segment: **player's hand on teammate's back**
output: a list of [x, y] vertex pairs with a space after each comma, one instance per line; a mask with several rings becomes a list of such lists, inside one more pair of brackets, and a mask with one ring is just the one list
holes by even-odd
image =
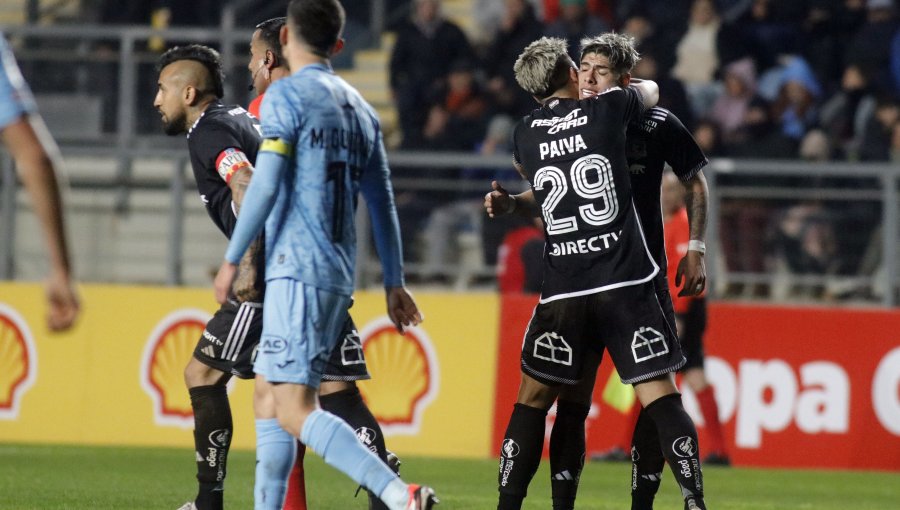
[[214, 290], [216, 301], [221, 304], [225, 303], [236, 276], [237, 270], [237, 266], [225, 260], [221, 265], [214, 281]]
[[386, 298], [389, 317], [399, 332], [404, 334], [406, 327], [415, 326], [422, 322], [424, 318], [412, 296], [405, 287], [390, 287], [386, 289]]
[[[682, 287], [677, 296], [697, 296], [701, 294], [705, 288], [706, 278], [704, 256], [699, 252], [691, 250], [682, 258], [678, 265], [675, 277], [675, 283], [676, 287]], [[683, 287], [682, 280], [684, 281]]]
[[51, 331], [61, 331], [67, 329], [72, 326], [79, 313], [80, 305], [78, 297], [72, 282], [66, 275], [51, 275], [46, 284], [46, 294], [48, 302], [47, 323]]
[[504, 215], [511, 213], [514, 204], [514, 200], [506, 189], [505, 189], [496, 181], [492, 181], [492, 191], [486, 194], [484, 204], [486, 211], [491, 218]]

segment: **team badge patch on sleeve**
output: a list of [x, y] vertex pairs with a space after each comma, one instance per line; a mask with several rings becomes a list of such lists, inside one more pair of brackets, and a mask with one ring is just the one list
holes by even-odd
[[218, 173], [226, 183], [229, 183], [234, 174], [244, 168], [251, 168], [252, 166], [248, 158], [241, 150], [233, 148], [228, 148], [221, 152], [216, 159], [216, 168]]

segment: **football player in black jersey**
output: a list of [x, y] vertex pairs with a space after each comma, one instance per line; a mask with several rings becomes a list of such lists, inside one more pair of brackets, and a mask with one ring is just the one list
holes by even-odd
[[[641, 118], [629, 125], [626, 136], [627, 156], [634, 201], [649, 250], [661, 271], [654, 280], [658, 297], [670, 324], [676, 324], [666, 273], [667, 266], [660, 202], [660, 192], [665, 164], [670, 165], [685, 189], [691, 238], [688, 252], [679, 263], [675, 279], [682, 287], [679, 296], [698, 296], [705, 287], [704, 244], [707, 210], [707, 185], [702, 169], [708, 164], [708, 160], [689, 132], [675, 115], [661, 107], [652, 107]], [[633, 471], [632, 488], [633, 510], [650, 510], [659, 485], [664, 460], [654, 422], [642, 410], [635, 425], [632, 442]], [[563, 419], [555, 421], [551, 435], [550, 457], [554, 475], [551, 483], [554, 501], [571, 501], [572, 505], [560, 505], [560, 508], [573, 508], [578, 480], [554, 476], [561, 471], [578, 469], [584, 457], [584, 420], [572, 419], [566, 414]], [[587, 98], [617, 86], [627, 86], [631, 79], [630, 73], [613, 73], [608, 68], [602, 38], [587, 38], [582, 41], [579, 80], [581, 98]], [[576, 407], [585, 415], [591, 404], [594, 379], [585, 377], [575, 387], [562, 390], [558, 403], [559, 407]], [[685, 370], [702, 365], [702, 356], [686, 348], [687, 364]]]
[[[221, 104], [224, 78], [218, 53], [200, 44], [169, 49], [159, 60], [158, 90], [154, 103], [161, 116], [164, 130], [170, 136], [187, 133], [188, 147], [199, 194], [213, 222], [230, 239], [251, 176], [261, 139], [258, 120], [240, 106]], [[261, 334], [264, 287], [264, 259], [261, 242], [253, 245], [241, 262], [232, 295], [208, 323], [185, 370], [185, 378], [194, 412], [199, 490], [196, 498], [182, 506], [180, 510], [222, 510], [226, 464], [233, 428], [226, 386], [231, 377], [254, 378], [252, 359]], [[364, 443], [385, 461], [387, 456], [380, 426], [363, 401], [354, 381], [369, 378], [358, 334], [349, 316], [323, 376], [321, 406], [350, 423]], [[269, 394], [258, 389], [254, 393], [254, 411], [257, 419], [274, 419], [274, 402]], [[287, 510], [305, 510], [305, 499], [295, 498]], [[257, 437], [257, 448], [264, 448], [270, 438]], [[295, 440], [286, 432], [279, 435], [289, 444]], [[284, 445], [275, 439], [270, 446], [281, 449]], [[396, 472], [399, 461], [394, 457], [391, 466]], [[384, 507], [376, 497], [372, 508]], [[257, 469], [266, 469], [264, 461]]]
[[[653, 280], [660, 271], [647, 246], [633, 203], [625, 145], [625, 128], [643, 114], [643, 108], [655, 105], [658, 90], [654, 83], [633, 81], [629, 88], [614, 87], [588, 99], [579, 99], [578, 70], [565, 51], [565, 42], [544, 38], [527, 47], [516, 64], [517, 82], [543, 104], [518, 124], [514, 136], [515, 162], [532, 189], [513, 198], [495, 182], [485, 201], [489, 214], [514, 212], [543, 216], [545, 223], [544, 283], [540, 300], [526, 333], [521, 360], [523, 375], [517, 400], [501, 449], [499, 509], [520, 508], [528, 485], [540, 461], [546, 412], [563, 390], [577, 384], [583, 377], [594, 378], [604, 347], [609, 352], [623, 381], [634, 385], [636, 394], [657, 428], [661, 444], [685, 496], [685, 508], [705, 508], [696, 431], [682, 405], [672, 374], [685, 363], [676, 335], [658, 299]], [[605, 62], [597, 63], [597, 73], [629, 73], [638, 57], [630, 37], [606, 33], [598, 39]], [[584, 421], [587, 413], [580, 400], [559, 400], [556, 419]], [[578, 479], [583, 457], [569, 470], [550, 469], [564, 478]], [[572, 508], [574, 496], [571, 501], [554, 500], [554, 508]]]
[[[161, 115], [164, 131], [171, 136], [186, 133], [193, 171], [200, 196], [213, 222], [228, 238], [232, 234], [249, 175], [260, 144], [259, 122], [239, 106], [221, 104], [224, 77], [218, 53], [200, 44], [169, 49], [159, 60], [158, 90], [153, 104]], [[185, 370], [185, 381], [190, 395], [195, 425], [194, 431], [199, 489], [195, 500], [186, 504], [181, 509], [219, 510], [223, 509], [223, 492], [227, 458], [233, 431], [232, 417], [225, 385], [231, 377], [253, 378], [252, 357], [261, 332], [264, 265], [259, 249], [255, 256], [249, 253], [241, 263], [241, 278], [235, 284], [231, 300], [220, 308], [208, 323]]]

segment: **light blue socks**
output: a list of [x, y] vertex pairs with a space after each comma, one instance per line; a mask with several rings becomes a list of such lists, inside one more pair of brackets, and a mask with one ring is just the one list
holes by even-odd
[[332, 414], [318, 408], [308, 416], [301, 430], [301, 441], [332, 466], [351, 477], [354, 481], [376, 494], [392, 509], [403, 508], [408, 500], [406, 484], [375, 455], [360, 443], [353, 430], [343, 420]]
[[295, 438], [282, 428], [277, 419], [256, 419], [257, 453], [257, 461], [255, 474], [254, 503], [254, 510], [281, 510], [286, 492], [288, 479], [295, 460], [297, 444]]

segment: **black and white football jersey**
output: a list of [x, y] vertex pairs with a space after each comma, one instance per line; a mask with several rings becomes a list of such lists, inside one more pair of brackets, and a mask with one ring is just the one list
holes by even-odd
[[658, 268], [648, 251], [634, 206], [626, 156], [626, 129], [628, 124], [639, 119], [643, 112], [642, 98], [636, 89], [615, 87], [600, 95], [584, 100], [552, 98], [517, 124], [513, 137], [515, 161], [521, 165], [541, 208], [545, 226], [544, 276], [541, 299], [542, 303], [564, 298], [579, 296], [647, 282], [657, 274]]
[[[227, 169], [233, 171], [255, 164], [261, 140], [259, 121], [240, 106], [216, 103], [210, 105], [190, 129], [187, 135], [191, 163], [199, 194], [209, 215], [218, 228], [230, 239], [235, 226], [237, 217], [231, 191], [221, 174]], [[263, 250], [259, 249], [255, 261], [257, 275], [255, 287], [261, 290], [265, 289], [265, 264]]]
[[232, 163], [231, 159], [240, 159], [236, 152], [242, 152], [250, 164], [255, 163], [261, 139], [258, 120], [250, 115], [244, 108], [236, 105], [224, 105], [217, 103], [209, 106], [188, 132], [187, 136], [192, 168], [200, 196], [212, 220], [229, 239], [236, 223], [236, 215], [233, 208], [231, 190], [218, 171], [218, 166]]
[[667, 163], [682, 182], [692, 178], [704, 167], [708, 164], [708, 160], [690, 132], [674, 114], [664, 108], [654, 107], [645, 112], [639, 120], [629, 125], [626, 136], [627, 156], [634, 200], [649, 249], [658, 266], [664, 270], [667, 266], [660, 199], [660, 191], [663, 172]]

